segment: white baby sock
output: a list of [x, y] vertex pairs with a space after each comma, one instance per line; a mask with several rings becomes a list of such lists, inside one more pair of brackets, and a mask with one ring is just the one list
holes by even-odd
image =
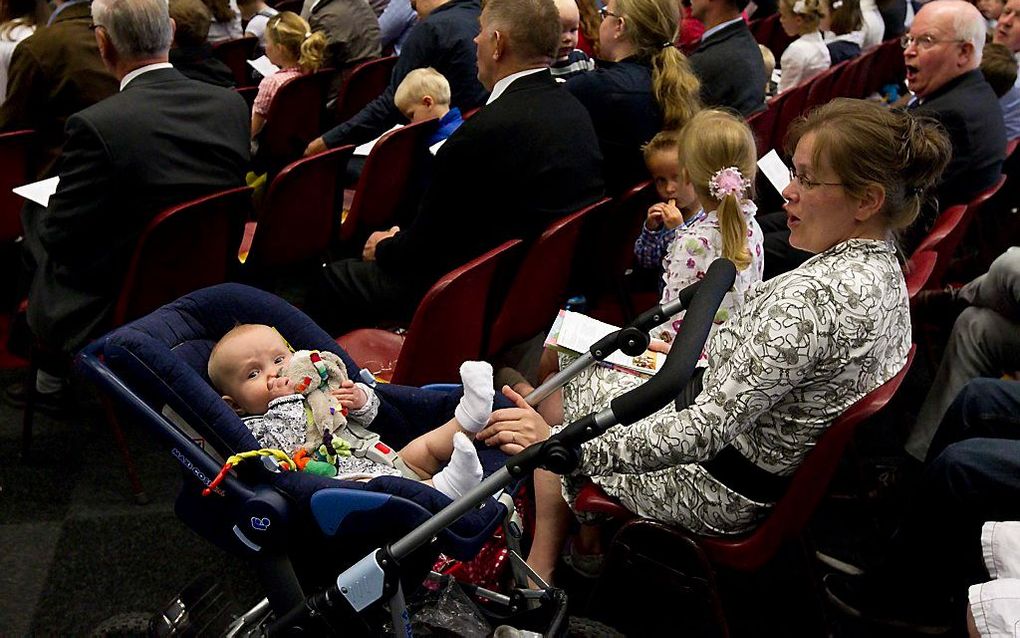
[[494, 393], [493, 382], [493, 372], [490, 364], [483, 361], [467, 361], [460, 366], [460, 373], [465, 392], [455, 410], [455, 418], [463, 429], [472, 432], [479, 432], [487, 425], [492, 411], [492, 405]]
[[446, 467], [432, 477], [433, 487], [451, 499], [456, 499], [481, 482], [483, 471], [474, 445], [464, 433], [458, 431], [453, 438], [454, 448], [449, 462]]

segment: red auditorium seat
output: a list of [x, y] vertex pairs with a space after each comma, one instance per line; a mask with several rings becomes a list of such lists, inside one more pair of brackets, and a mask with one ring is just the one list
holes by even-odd
[[213, 54], [232, 70], [235, 86], [244, 87], [252, 84], [250, 71], [251, 67], [247, 63], [253, 56], [258, 40], [254, 35], [240, 38], [222, 41], [212, 44]]
[[334, 74], [333, 69], [321, 69], [317, 72], [292, 78], [281, 85], [270, 106], [265, 125], [258, 137], [259, 145], [256, 162], [260, 169], [269, 173], [270, 179], [286, 165], [302, 156], [307, 145], [319, 136], [322, 130], [323, 114], [327, 93]]
[[392, 72], [397, 60], [397, 56], [388, 56], [365, 62], [355, 67], [346, 78], [338, 94], [336, 102], [336, 121], [343, 123], [355, 115], [365, 106], [381, 94], [388, 86]]
[[419, 305], [405, 336], [378, 329], [358, 329], [337, 338], [337, 342], [360, 366], [367, 367], [382, 380], [398, 384], [417, 386], [433, 383], [459, 382], [459, 366], [466, 360], [482, 359], [488, 306], [494, 294], [492, 285], [497, 272], [513, 260], [522, 246], [521, 240], [511, 240], [447, 274], [432, 286]]
[[403, 211], [401, 207], [414, 186], [429, 152], [425, 145], [438, 126], [438, 120], [430, 120], [406, 125], [383, 135], [372, 149], [364, 164], [349, 211], [340, 228], [340, 241], [355, 246], [359, 250], [371, 232], [386, 229], [399, 222]]
[[[757, 573], [776, 556], [782, 546], [802, 539], [807, 525], [824, 495], [848, 444], [852, 440], [857, 427], [887, 404], [896, 393], [911, 366], [916, 348], [912, 345], [904, 368], [891, 379], [855, 403], [836, 420], [817, 442], [794, 474], [786, 492], [762, 523], [751, 534], [735, 537], [714, 537], [692, 536], [677, 528], [672, 528], [650, 520], [637, 518], [594, 484], [584, 487], [575, 503], [576, 510], [601, 514], [627, 521], [614, 537], [607, 563], [612, 563], [617, 554], [628, 554], [628, 537], [644, 532], [643, 541], [645, 545], [674, 543], [685, 537], [693, 541], [712, 565], [747, 573]], [[670, 545], [656, 548], [657, 553], [664, 557], [661, 564], [642, 562], [642, 575], [630, 574], [637, 582], [652, 577], [649, 572], [657, 570], [676, 570], [671, 555], [689, 553], [689, 547]], [[711, 586], [712, 574], [709, 568], [707, 576]], [[640, 613], [645, 610], [630, 609], [629, 613]]]
[[486, 357], [492, 357], [549, 329], [566, 299], [567, 287], [576, 247], [584, 226], [606, 208], [611, 200], [606, 198], [551, 224], [528, 248], [524, 258], [516, 271], [505, 298], [493, 322], [485, 350]]
[[945, 284], [944, 279], [959, 246], [967, 232], [969, 226], [984, 204], [997, 193], [1006, 181], [1004, 174], [995, 184], [978, 195], [966, 206], [960, 205], [954, 206], [940, 213], [932, 229], [921, 243], [915, 250], [914, 254], [927, 250], [935, 251], [938, 256], [934, 271], [929, 281], [928, 288], [940, 288]]
[[279, 268], [286, 268], [321, 258], [326, 255], [337, 232], [342, 206], [342, 191], [338, 187], [342, 182], [347, 164], [354, 150], [354, 145], [346, 145], [323, 153], [300, 159], [284, 168], [269, 185], [258, 216], [250, 250], [245, 258], [245, 269], [251, 269], [261, 276]]

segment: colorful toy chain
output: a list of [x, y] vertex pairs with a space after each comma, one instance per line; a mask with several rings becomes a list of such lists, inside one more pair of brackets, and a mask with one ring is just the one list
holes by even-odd
[[219, 485], [224, 479], [228, 471], [241, 462], [247, 459], [252, 458], [269, 456], [277, 459], [280, 463], [280, 467], [286, 470], [295, 470], [299, 467], [287, 454], [280, 450], [264, 448], [257, 450], [244, 452], [233, 455], [227, 459], [217, 476], [210, 482], [209, 486], [202, 490], [202, 496], [209, 496]]

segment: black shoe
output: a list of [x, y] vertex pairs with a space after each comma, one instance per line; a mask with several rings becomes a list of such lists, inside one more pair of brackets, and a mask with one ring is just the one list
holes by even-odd
[[[53, 416], [68, 416], [71, 409], [72, 397], [70, 389], [66, 387], [56, 392], [48, 393], [34, 392], [34, 406], [36, 410]], [[29, 401], [30, 387], [26, 382], [16, 382], [8, 385], [3, 394], [3, 399], [5, 404], [18, 409], [25, 409]]]
[[914, 299], [913, 308], [921, 317], [941, 324], [952, 325], [957, 317], [968, 307], [968, 303], [959, 297], [959, 289], [947, 285], [944, 289], [936, 290], [924, 290], [919, 292]]
[[836, 609], [848, 616], [899, 630], [903, 630], [925, 635], [944, 635], [952, 631], [952, 620], [943, 616], [950, 605], [931, 600], [921, 601], [909, 598], [909, 593], [904, 588], [894, 593], [884, 588], [870, 586], [867, 577], [836, 573], [826, 575], [823, 581], [828, 599]]

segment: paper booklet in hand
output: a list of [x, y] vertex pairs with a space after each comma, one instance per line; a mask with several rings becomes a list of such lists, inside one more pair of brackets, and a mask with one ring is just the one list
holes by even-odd
[[[569, 354], [580, 354], [588, 351], [593, 344], [603, 337], [619, 329], [612, 325], [573, 311], [561, 309], [545, 341], [545, 347]], [[647, 350], [644, 354], [633, 357], [616, 350], [600, 364], [634, 375], [648, 377], [655, 374], [667, 355]]]

